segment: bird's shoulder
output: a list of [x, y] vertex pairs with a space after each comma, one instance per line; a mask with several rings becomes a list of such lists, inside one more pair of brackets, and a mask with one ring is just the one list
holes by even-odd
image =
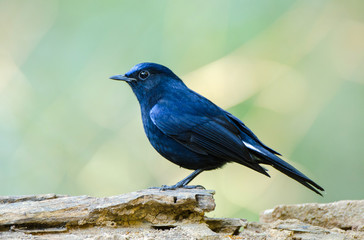
[[182, 91], [175, 91], [165, 95], [157, 101], [155, 105], [150, 109], [150, 115], [155, 117], [182, 118], [188, 117], [192, 122], [192, 120], [213, 118], [223, 114], [220, 108], [210, 101], [204, 97], [189, 89]]
[[170, 92], [169, 94], [165, 94], [162, 98], [160, 98], [153, 108], [155, 109], [163, 109], [163, 111], [172, 112], [177, 115], [181, 114], [185, 115], [186, 114], [204, 117], [209, 116], [211, 117], [221, 115], [223, 114], [223, 111], [211, 101], [199, 94], [187, 88], [182, 91], [178, 91]]
[[174, 95], [162, 98], [151, 108], [149, 115], [153, 123], [166, 133], [174, 133], [186, 131], [197, 131], [198, 126], [208, 127], [211, 132], [217, 131], [217, 129], [221, 127], [225, 130], [237, 135], [240, 133], [237, 127], [229, 121], [224, 111], [209, 100], [191, 90], [190, 92], [181, 94], [175, 93]]

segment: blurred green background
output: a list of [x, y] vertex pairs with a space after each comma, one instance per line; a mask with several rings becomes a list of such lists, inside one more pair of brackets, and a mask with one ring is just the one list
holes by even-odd
[[112, 75], [125, 73], [135, 64], [146, 61], [156, 62], [168, 66], [192, 88], [243, 120], [267, 145], [283, 154], [284, 158], [326, 189], [327, 194], [322, 198], [275, 170], [270, 171], [271, 179], [236, 164], [230, 164], [221, 169], [203, 173], [192, 182], [216, 190], [217, 209], [210, 216], [246, 218], [257, 221], [259, 213], [278, 204], [313, 202], [327, 202], [345, 199], [364, 199], [364, 1], [303, 0], [299, 1], [278, 0], [244, 1], [91, 1], [51, 0], [35, 1], [0, 0], [0, 195], [13, 195], [49, 193], [102, 196], [114, 195], [165, 184], [174, 184], [192, 171], [182, 169], [159, 156], [150, 145], [142, 128], [139, 106], [130, 88], [125, 84], [107, 79]]

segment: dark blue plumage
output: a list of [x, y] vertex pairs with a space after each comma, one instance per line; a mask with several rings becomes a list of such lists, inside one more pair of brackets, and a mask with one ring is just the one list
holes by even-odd
[[278, 157], [279, 153], [264, 145], [244, 123], [231, 114], [220, 108], [204, 97], [191, 90], [169, 68], [153, 63], [142, 63], [137, 65], [124, 75], [116, 75], [110, 79], [126, 81], [130, 85], [140, 104], [144, 128], [151, 145], [165, 158], [178, 165], [185, 168], [195, 170], [192, 174], [173, 186], [164, 186], [163, 189], [174, 189], [180, 187], [191, 187], [186, 185], [195, 177], [204, 170], [210, 170], [218, 168], [229, 162], [235, 162], [246, 166], [265, 175], [269, 176], [265, 169], [258, 164], [265, 164], [270, 165], [317, 193], [321, 195], [320, 191], [325, 190], [289, 164]]

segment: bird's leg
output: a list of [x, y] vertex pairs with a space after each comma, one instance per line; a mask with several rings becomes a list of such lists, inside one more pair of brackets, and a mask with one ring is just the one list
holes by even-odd
[[191, 189], [196, 188], [204, 188], [203, 186], [199, 185], [195, 185], [187, 186], [187, 184], [193, 180], [197, 175], [204, 171], [204, 169], [197, 169], [185, 178], [180, 181], [174, 185], [170, 186], [163, 185], [161, 188], [161, 190], [174, 190], [178, 188], [187, 188]]

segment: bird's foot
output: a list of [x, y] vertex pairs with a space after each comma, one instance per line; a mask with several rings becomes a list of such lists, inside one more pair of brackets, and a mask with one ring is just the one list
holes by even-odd
[[185, 185], [187, 186], [183, 186], [183, 188], [190, 189], [205, 189], [203, 190], [207, 189], [203, 186], [201, 185]]
[[159, 189], [162, 191], [171, 190], [175, 190], [179, 188], [192, 189], [206, 189], [201, 185], [185, 185], [180, 186], [176, 184], [176, 185], [169, 186], [165, 185], [162, 185]]
[[157, 189], [162, 191], [169, 190], [176, 190], [178, 188], [182, 188], [182, 187], [174, 185], [171, 186], [163, 185], [160, 187], [150, 187], [147, 189]]
[[179, 188], [179, 186], [173, 185], [169, 186], [165, 185], [162, 185], [160, 188], [161, 191], [172, 190], [177, 190], [175, 189]]

